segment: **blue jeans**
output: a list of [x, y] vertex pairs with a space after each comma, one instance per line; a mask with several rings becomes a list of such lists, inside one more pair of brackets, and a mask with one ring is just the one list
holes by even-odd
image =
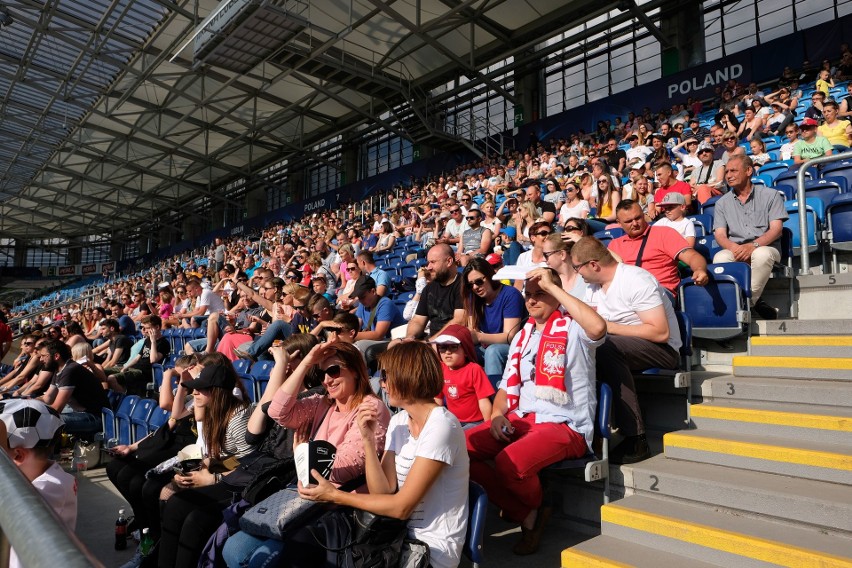
[[257, 360], [261, 354], [265, 354], [267, 350], [271, 347], [274, 340], [279, 339], [285, 339], [293, 333], [293, 329], [290, 324], [281, 320], [277, 320], [268, 325], [266, 331], [252, 343], [250, 347], [245, 351]]
[[84, 438], [91, 440], [92, 438], [85, 435], [92, 435], [102, 430], [102, 422], [101, 418], [86, 412], [77, 412], [70, 409], [67, 405], [65, 410], [61, 413], [61, 418], [65, 426], [65, 431], [70, 434], [77, 434]]
[[483, 350], [481, 346], [479, 347], [480, 353], [484, 362], [483, 366], [486, 374], [496, 390], [501, 379], [508, 360], [509, 344], [492, 344]]
[[260, 538], [241, 531], [229, 537], [226, 542], [222, 554], [223, 559], [229, 568], [264, 568], [277, 565], [284, 547], [284, 541]]

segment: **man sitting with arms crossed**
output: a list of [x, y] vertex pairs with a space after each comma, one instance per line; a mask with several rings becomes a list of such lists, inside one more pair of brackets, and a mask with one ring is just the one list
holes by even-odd
[[141, 322], [144, 343], [139, 354], [128, 360], [120, 372], [107, 375], [107, 383], [112, 390], [145, 397], [147, 386], [152, 379], [152, 364], [160, 364], [170, 354], [170, 345], [167, 339], [163, 338], [161, 334], [162, 322], [160, 316], [144, 316]]
[[573, 268], [589, 283], [584, 301], [606, 320], [607, 333], [606, 340], [597, 350], [597, 377], [611, 386], [614, 398], [613, 413], [619, 430], [625, 437], [624, 441], [610, 453], [610, 462], [620, 464], [631, 464], [646, 459], [650, 454], [632, 372], [653, 368], [676, 369], [679, 363], [679, 350], [682, 344], [675, 313], [667, 292], [647, 270], [624, 263], [617, 263], [605, 246], [594, 237], [583, 237], [573, 246], [571, 253]]
[[678, 261], [684, 261], [692, 270], [695, 283], [702, 286], [708, 282], [707, 267], [704, 257], [693, 249], [677, 231], [669, 227], [649, 225], [638, 203], [631, 200], [623, 200], [616, 208], [617, 221], [627, 234], [612, 241], [608, 249], [620, 256], [625, 263], [644, 268], [652, 274], [672, 295], [680, 282], [678, 271]]
[[434, 338], [441, 333], [445, 326], [452, 323], [460, 325], [464, 325], [464, 312], [461, 294], [461, 278], [458, 272], [453, 251], [448, 244], [437, 244], [428, 251], [426, 268], [431, 273], [432, 277], [423, 292], [414, 315], [408, 323], [406, 339], [420, 338], [428, 323], [430, 336]]
[[736, 262], [748, 262], [751, 266], [752, 311], [764, 319], [777, 319], [777, 310], [760, 299], [775, 263], [781, 260], [780, 243], [784, 221], [788, 218], [782, 195], [775, 190], [761, 185], [752, 185], [753, 165], [748, 156], [739, 156], [727, 163], [725, 176], [731, 191], [718, 200], [714, 212], [714, 233], [717, 243], [724, 249], [714, 256], [713, 263]]

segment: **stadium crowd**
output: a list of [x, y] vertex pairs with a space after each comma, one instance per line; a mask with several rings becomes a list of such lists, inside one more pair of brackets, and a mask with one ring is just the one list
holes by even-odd
[[[706, 285], [708, 262], [751, 262], [754, 316], [774, 319], [778, 312], [760, 298], [772, 267], [780, 258], [781, 225], [787, 214], [778, 191], [752, 182], [760, 167], [783, 158], [798, 163], [851, 145], [852, 83], [842, 101], [830, 97], [833, 82], [849, 74], [852, 57], [844, 44], [837, 69], [828, 62], [806, 74], [817, 79], [813, 89], [805, 89], [790, 69], [769, 88], [728, 82], [709, 105], [692, 99], [655, 114], [649, 109], [599, 123], [596, 132], [534, 142], [526, 149], [460, 166], [456, 171], [388, 191], [378, 211], [357, 202], [265, 228], [259, 234], [215, 240], [202, 257], [177, 257], [105, 285], [94, 305], [73, 305], [35, 323], [21, 341], [21, 352], [0, 382], [3, 398], [36, 397], [60, 412], [67, 431], [88, 439], [100, 430], [101, 408], [109, 406], [107, 391], [146, 396], [153, 366], [174, 355], [162, 332], [169, 328], [203, 328], [203, 337], [188, 342], [164, 380], [159, 405], [172, 412], [165, 443], [152, 450], [143, 444], [115, 447], [109, 476], [134, 508], [136, 528], [148, 527], [159, 543], [154, 555], [134, 557], [131, 565], [183, 566], [204, 555], [230, 566], [260, 566], [284, 555], [292, 563], [317, 561], [288, 556], [299, 541], [299, 531], [278, 540], [242, 530], [214, 544], [223, 511], [271, 463], [285, 462], [298, 442], [316, 438], [335, 443], [339, 455], [329, 478], [299, 490], [304, 499], [335, 502], [410, 521], [409, 534], [429, 544], [433, 566], [457, 566], [465, 536], [468, 478], [480, 483], [507, 520], [521, 525], [522, 537], [513, 550], [520, 555], [535, 553], [549, 517], [538, 473], [550, 464], [593, 452], [596, 380], [612, 385], [614, 422], [625, 440], [609, 454], [613, 463], [634, 463], [650, 456], [632, 373], [650, 368], [677, 368], [681, 343], [673, 295], [684, 274]], [[272, 377], [257, 405], [252, 403], [231, 362], [272, 360]], [[722, 250], [711, 260], [695, 251], [696, 227], [688, 216], [716, 197], [712, 231]], [[161, 465], [189, 441], [198, 441], [205, 459], [198, 470], [175, 473]], [[782, 136], [778, 157], [767, 152], [765, 138]], [[607, 247], [592, 234], [620, 228]], [[800, 117], [803, 89], [814, 93]]]

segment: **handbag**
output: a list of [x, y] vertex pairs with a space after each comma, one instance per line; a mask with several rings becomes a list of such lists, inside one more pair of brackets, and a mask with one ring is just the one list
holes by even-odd
[[[274, 493], [246, 511], [240, 519], [239, 524], [242, 531], [258, 537], [282, 540], [286, 529], [304, 525], [309, 520], [324, 510], [325, 504], [304, 499], [300, 496], [296, 485], [290, 485], [284, 489]], [[318, 510], [311, 514], [314, 509]]]
[[313, 545], [325, 550], [326, 564], [343, 568], [396, 568], [399, 562], [401, 552], [407, 533], [407, 521], [376, 514], [359, 509], [341, 507], [331, 511], [306, 528], [306, 532], [312, 537], [313, 542], [301, 543], [309, 547]]
[[429, 568], [431, 559], [430, 554], [430, 549], [428, 545], [422, 541], [415, 539], [406, 538], [403, 542], [398, 563], [398, 568]]

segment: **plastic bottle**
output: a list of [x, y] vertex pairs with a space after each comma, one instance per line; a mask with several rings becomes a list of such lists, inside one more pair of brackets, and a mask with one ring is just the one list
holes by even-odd
[[125, 509], [120, 509], [118, 513], [118, 518], [115, 524], [115, 550], [125, 550], [127, 546], [127, 530], [128, 522], [125, 516]]
[[140, 543], [140, 551], [143, 556], [146, 557], [150, 554], [153, 548], [154, 544], [153, 539], [149, 533], [149, 529], [145, 527], [142, 531], [142, 537]]

